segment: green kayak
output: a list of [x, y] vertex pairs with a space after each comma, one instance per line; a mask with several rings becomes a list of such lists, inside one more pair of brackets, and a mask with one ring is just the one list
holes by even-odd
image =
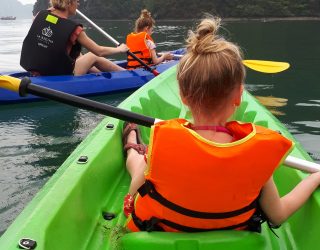
[[[275, 229], [276, 235], [263, 223], [262, 234], [245, 231], [220, 231], [200, 233], [175, 233], [151, 232], [127, 233], [124, 227], [126, 219], [122, 211], [123, 198], [127, 192], [129, 183], [129, 176], [126, 171], [121, 139], [122, 127], [123, 122], [107, 116], [76, 149], [16, 219], [0, 239], [0, 249], [8, 250], [19, 249], [18, 244], [22, 239], [33, 239], [36, 243], [35, 249], [56, 250], [106, 250], [111, 249], [162, 250], [211, 249], [314, 249], [320, 242], [318, 235], [320, 231], [320, 193], [316, 192], [308, 202], [284, 224], [279, 229]], [[190, 119], [190, 113], [182, 103], [179, 97], [176, 79], [176, 68], [174, 67], [160, 75], [138, 90], [123, 102], [119, 107], [161, 119], [180, 117]], [[265, 108], [256, 101], [257, 100], [245, 91], [242, 103], [235, 115], [235, 119], [246, 122], [251, 122], [271, 128], [294, 140], [292, 136], [280, 122]], [[293, 188], [307, 174], [286, 166], [280, 166], [274, 175], [280, 194], [283, 195]], [[306, 160], [312, 160], [296, 140], [296, 145], [291, 155]], [[142, 135], [144, 140], [147, 144], [150, 128], [142, 127]]]

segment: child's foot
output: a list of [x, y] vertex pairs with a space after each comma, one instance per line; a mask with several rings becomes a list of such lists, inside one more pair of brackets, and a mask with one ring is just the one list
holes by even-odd
[[[146, 153], [146, 145], [143, 144], [138, 126], [134, 123], [125, 122], [124, 124], [123, 131], [122, 139], [124, 148], [125, 156], [127, 152], [127, 150], [131, 149], [131, 148], [135, 150], [140, 154], [142, 155]], [[135, 138], [133, 135], [135, 132]]]

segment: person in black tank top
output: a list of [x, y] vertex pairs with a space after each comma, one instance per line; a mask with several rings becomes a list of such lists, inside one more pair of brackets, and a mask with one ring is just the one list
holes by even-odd
[[[21, 66], [28, 71], [35, 75], [66, 75], [70, 74], [79, 75], [97, 72], [119, 71], [126, 70], [103, 57], [118, 53], [124, 53], [129, 49], [124, 43], [115, 48], [102, 46], [97, 44], [91, 39], [86, 34], [82, 29], [82, 25], [68, 19], [71, 16], [75, 15], [78, 4], [78, 0], [51, 0], [50, 2], [52, 7], [47, 10], [41, 11], [37, 14], [31, 27], [23, 43], [20, 62]], [[81, 46], [86, 48], [89, 52], [83, 55], [81, 53]]]

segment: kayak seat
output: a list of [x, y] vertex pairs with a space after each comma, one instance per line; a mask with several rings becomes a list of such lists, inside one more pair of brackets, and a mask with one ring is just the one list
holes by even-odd
[[268, 244], [265, 239], [261, 234], [247, 231], [217, 231], [213, 232], [189, 233], [150, 232], [152, 233], [144, 232], [129, 233], [123, 236], [121, 245], [123, 250], [137, 250], [135, 249], [144, 250], [186, 250], [203, 250], [226, 249], [267, 249]]

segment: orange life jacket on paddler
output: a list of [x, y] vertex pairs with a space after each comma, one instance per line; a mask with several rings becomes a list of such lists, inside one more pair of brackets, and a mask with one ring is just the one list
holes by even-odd
[[134, 210], [128, 221], [127, 227], [132, 231], [151, 231], [156, 230], [194, 232], [228, 229], [237, 229], [256, 230], [251, 228], [252, 219], [257, 209], [260, 191], [277, 167], [291, 150], [293, 143], [276, 132], [250, 123], [228, 122], [226, 127], [233, 135], [236, 141], [223, 144], [207, 140], [188, 127], [188, 121], [181, 119], [175, 119], [155, 124], [152, 128], [148, 156], [145, 184], [140, 187], [135, 201]]
[[[146, 44], [146, 40], [150, 40], [153, 41], [153, 40], [150, 35], [149, 35], [145, 32], [140, 32], [138, 33], [131, 33], [127, 36], [126, 43], [126, 44], [132, 53], [134, 54], [144, 62], [149, 65], [152, 64], [152, 59], [150, 50], [147, 46]], [[141, 67], [141, 64], [136, 60], [128, 54], [127, 59], [127, 68], [129, 69], [133, 69], [139, 67]]]

